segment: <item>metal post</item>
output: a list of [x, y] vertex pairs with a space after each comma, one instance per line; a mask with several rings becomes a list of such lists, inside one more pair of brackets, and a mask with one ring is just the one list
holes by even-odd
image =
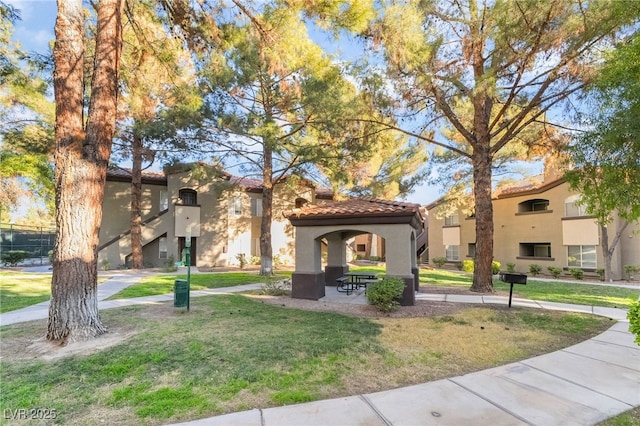
[[187, 264], [187, 311], [191, 310], [190, 309], [190, 271], [191, 257], [190, 253], [191, 241], [191, 230], [189, 226], [186, 231], [185, 242], [185, 260]]
[[508, 306], [509, 308], [511, 307], [512, 299], [512, 295], [514, 283], [510, 283], [510, 290]]

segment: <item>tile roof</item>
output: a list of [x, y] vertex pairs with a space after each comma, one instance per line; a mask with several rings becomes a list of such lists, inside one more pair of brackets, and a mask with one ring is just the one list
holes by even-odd
[[[261, 180], [253, 178], [237, 176], [224, 172], [222, 177], [231, 183], [239, 186], [250, 192], [256, 192], [261, 191], [263, 186]], [[126, 168], [114, 167], [107, 170], [107, 180], [114, 181], [131, 182], [131, 168]], [[154, 183], [167, 184], [167, 173], [161, 171], [142, 171], [142, 177], [143, 183]], [[319, 188], [309, 182], [310, 186], [315, 187], [316, 198], [332, 200], [334, 194], [331, 189], [323, 188]]]
[[336, 201], [313, 205], [308, 205], [301, 208], [296, 208], [285, 214], [286, 217], [292, 219], [302, 219], [307, 218], [311, 219], [330, 218], [359, 217], [368, 217], [411, 216], [416, 215], [422, 216], [419, 204], [401, 202], [370, 198], [355, 198], [343, 201]]

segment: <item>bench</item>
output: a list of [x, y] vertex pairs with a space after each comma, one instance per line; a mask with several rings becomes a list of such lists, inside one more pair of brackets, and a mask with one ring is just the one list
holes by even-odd
[[345, 276], [342, 276], [335, 279], [337, 284], [336, 288], [338, 292], [345, 292], [348, 296], [354, 289], [353, 283], [351, 283], [349, 279], [349, 278]]

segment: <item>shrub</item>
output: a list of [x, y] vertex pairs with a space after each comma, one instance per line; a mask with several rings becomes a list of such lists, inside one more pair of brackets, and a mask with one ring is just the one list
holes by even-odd
[[536, 264], [530, 264], [529, 267], [529, 271], [534, 277], [539, 275], [542, 270], [542, 268], [540, 265]]
[[30, 254], [28, 251], [20, 250], [11, 250], [2, 253], [2, 257], [1, 259], [2, 263], [6, 266], [14, 267], [24, 260], [28, 258]]
[[569, 272], [574, 278], [578, 280], [582, 280], [584, 276], [584, 273], [582, 269], [576, 268], [571, 268]]
[[250, 261], [251, 264], [254, 265], [260, 265], [261, 263], [261, 258], [258, 256], [251, 256]]
[[244, 269], [247, 264], [246, 254], [244, 253], [240, 253], [235, 256], [237, 261], [238, 261], [240, 268], [240, 269]]
[[552, 266], [548, 266], [550, 267], [547, 267], [548, 272], [555, 278], [559, 278], [562, 272], [562, 269], [557, 267]]
[[432, 261], [437, 268], [441, 268], [446, 262], [447, 261], [445, 257], [434, 257], [432, 260]]
[[597, 271], [596, 272], [599, 277], [600, 281], [604, 281], [605, 277], [605, 270], [603, 268], [599, 268], [595, 270]]
[[625, 265], [624, 268], [624, 270], [627, 275], [627, 280], [632, 280], [634, 272], [636, 272], [640, 271], [640, 267], [639, 267], [632, 265]]
[[455, 263], [455, 266], [457, 270], [462, 271], [463, 269], [463, 262], [458, 261], [458, 262]]
[[473, 260], [467, 259], [462, 262], [462, 268], [465, 272], [472, 273], [474, 272], [474, 269], [475, 265]]
[[492, 272], [494, 276], [500, 272], [501, 264], [500, 262], [494, 260], [493, 262], [492, 260]]
[[368, 303], [374, 306], [379, 310], [383, 312], [390, 312], [396, 309], [400, 305], [398, 300], [401, 297], [405, 286], [404, 282], [401, 278], [395, 277], [385, 277], [380, 280], [369, 285], [367, 289], [367, 293]]
[[515, 267], [516, 267], [515, 263], [511, 262], [510, 262], [506, 264], [507, 272], [511, 273], [515, 273]]
[[54, 251], [53, 250], [49, 250], [48, 253], [48, 257], [50, 264], [53, 264], [54, 255]]
[[262, 290], [263, 294], [274, 296], [282, 296], [287, 295], [290, 293], [292, 286], [291, 279], [274, 280], [270, 278], [268, 278], [264, 285], [263, 283]]
[[629, 331], [635, 335], [635, 343], [640, 346], [640, 298], [638, 300], [632, 303], [629, 309], [627, 314], [627, 318], [629, 321]]
[[106, 271], [110, 269], [110, 264], [109, 260], [105, 258], [106, 259], [102, 259], [102, 262], [101, 260], [100, 265], [103, 271]]
[[164, 267], [164, 271], [167, 272], [174, 272], [178, 269], [175, 263], [175, 259], [172, 253], [165, 262]]

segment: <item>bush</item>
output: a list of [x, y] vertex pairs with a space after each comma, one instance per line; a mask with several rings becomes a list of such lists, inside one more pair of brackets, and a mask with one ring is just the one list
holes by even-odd
[[571, 268], [569, 272], [575, 278], [573, 279], [582, 280], [584, 276], [584, 273], [582, 269], [576, 268]]
[[292, 286], [291, 279], [274, 280], [270, 278], [268, 278], [264, 285], [263, 283], [262, 290], [263, 294], [274, 296], [284, 296], [289, 294], [291, 290]]
[[542, 268], [540, 265], [536, 264], [530, 264], [529, 267], [529, 271], [534, 277], [539, 275], [542, 270]]
[[640, 267], [632, 265], [625, 265], [624, 268], [624, 270], [627, 276], [627, 280], [629, 281], [633, 279], [634, 278], [633, 276], [634, 272], [638, 272], [640, 271]]
[[462, 262], [462, 268], [465, 272], [472, 273], [474, 272], [475, 265], [473, 260], [471, 260], [467, 259]]
[[240, 269], [244, 269], [247, 264], [246, 254], [244, 253], [240, 253], [235, 256], [237, 261], [238, 261], [240, 268]]
[[172, 253], [165, 262], [164, 267], [164, 272], [174, 272], [178, 269], [175, 263], [175, 259]]
[[15, 267], [21, 262], [29, 257], [30, 253], [28, 251], [20, 250], [10, 250], [12, 251], [3, 252], [1, 260], [5, 266]]
[[400, 278], [396, 277], [384, 277], [384, 278], [369, 285], [367, 289], [367, 293], [368, 303], [374, 306], [379, 310], [383, 312], [390, 312], [396, 309], [399, 305], [399, 300], [403, 293], [405, 285], [404, 281]]
[[548, 266], [550, 267], [547, 267], [548, 272], [555, 278], [559, 278], [562, 272], [562, 269], [557, 267], [552, 266]]
[[432, 259], [432, 261], [437, 268], [441, 268], [446, 262], [448, 260], [444, 257], [436, 257]]
[[250, 261], [251, 264], [254, 265], [260, 265], [261, 263], [261, 258], [258, 256], [251, 256]]
[[635, 335], [635, 343], [640, 346], [640, 298], [638, 300], [632, 303], [629, 309], [627, 314], [627, 318], [629, 321], [629, 331]]
[[494, 276], [500, 272], [501, 264], [500, 262], [494, 260], [493, 262], [492, 260], [492, 272]]
[[596, 272], [599, 277], [600, 281], [604, 281], [605, 277], [605, 270], [603, 268], [599, 268], [595, 270], [597, 271]]
[[512, 262], [510, 262], [506, 264], [507, 272], [511, 273], [515, 273], [515, 270], [516, 264]]
[[462, 271], [463, 269], [463, 262], [458, 261], [458, 262], [455, 263], [455, 266], [457, 270]]

